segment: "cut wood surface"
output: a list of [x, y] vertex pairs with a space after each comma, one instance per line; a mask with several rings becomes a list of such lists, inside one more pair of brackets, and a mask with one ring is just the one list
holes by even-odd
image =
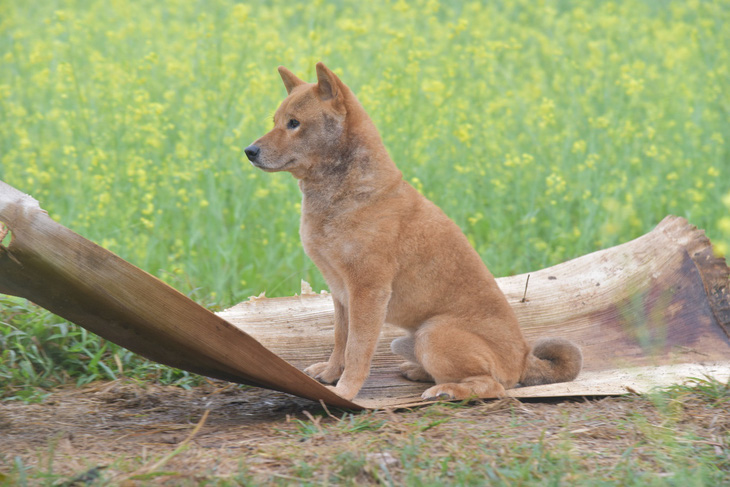
[[[386, 325], [367, 384], [353, 402], [344, 400], [301, 372], [301, 368], [328, 357], [333, 340], [333, 311], [331, 297], [325, 293], [316, 294], [305, 288], [303, 295], [283, 298], [254, 298], [215, 315], [159, 280], [50, 219], [35, 200], [0, 181], [0, 221], [11, 237], [0, 240], [0, 292], [24, 297], [61, 316], [150, 359], [207, 376], [274, 389], [350, 409], [417, 405], [425, 385], [400, 378], [397, 367], [401, 359], [389, 352], [389, 341], [403, 332]], [[729, 271], [724, 260], [713, 255], [711, 243], [702, 232], [678, 217], [668, 216], [651, 232], [633, 241], [534, 272], [527, 274], [497, 279], [516, 312], [529, 342], [543, 336], [564, 337], [579, 343], [584, 352], [584, 370], [575, 382], [508, 390], [514, 397], [538, 397], [621, 394], [679, 382], [684, 378], [710, 375], [724, 381], [730, 379], [730, 310]]]

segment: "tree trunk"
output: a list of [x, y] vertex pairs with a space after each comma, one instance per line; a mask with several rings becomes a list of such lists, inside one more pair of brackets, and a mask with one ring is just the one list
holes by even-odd
[[[9, 235], [0, 230], [0, 292], [24, 297], [107, 339], [155, 361], [208, 376], [282, 391], [350, 409], [421, 404], [420, 394], [428, 385], [406, 381], [396, 371], [401, 359], [389, 352], [389, 341], [403, 332], [386, 325], [369, 378], [355, 402], [346, 401], [298, 370], [328, 357], [333, 339], [333, 309], [330, 295], [305, 292], [300, 296], [281, 298], [254, 298], [215, 315], [162, 282], [50, 219], [34, 200], [0, 181], [0, 221]], [[497, 281], [515, 310], [528, 341], [544, 336], [565, 337], [578, 343], [584, 352], [584, 370], [575, 382], [513, 389], [508, 392], [514, 397], [537, 397], [620, 394], [678, 382], [684, 378], [712, 375], [723, 381], [730, 377], [730, 308], [729, 271], [724, 260], [713, 256], [711, 244], [703, 233], [679, 217], [668, 216], [651, 232], [633, 241], [525, 275], [502, 278]]]

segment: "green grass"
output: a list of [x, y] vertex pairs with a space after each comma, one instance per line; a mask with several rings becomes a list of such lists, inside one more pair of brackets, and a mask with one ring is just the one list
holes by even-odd
[[195, 375], [148, 361], [79, 327], [69, 323], [20, 299], [0, 295], [0, 399], [19, 400], [30, 402], [40, 402], [48, 396], [47, 389], [68, 383], [74, 383], [79, 386], [100, 380], [114, 380], [121, 377], [130, 376], [143, 380], [151, 380], [188, 387], [199, 383], [201, 379]]
[[[667, 213], [679, 214], [707, 231], [720, 254], [730, 250], [730, 96], [730, 5], [725, 1], [519, 2], [455, 3], [424, 0], [413, 2], [280, 2], [96, 1], [92, 0], [0, 2], [0, 179], [36, 197], [53, 218], [166, 281], [208, 307], [226, 307], [265, 290], [269, 296], [297, 293], [302, 278], [318, 290], [327, 286], [301, 249], [298, 232], [300, 194], [291, 175], [256, 172], [243, 157], [242, 148], [269, 129], [271, 116], [285, 94], [275, 68], [282, 63], [306, 80], [314, 80], [314, 63], [322, 59], [352, 87], [374, 119], [393, 158], [409, 180], [457, 221], [496, 276], [535, 270], [649, 232]], [[0, 389], [5, 396], [38, 398], [37, 390], [68, 381], [82, 383], [126, 374], [170, 381], [193, 379], [150, 364], [16, 299], [3, 298], [0, 316], [3, 361], [0, 367]]]

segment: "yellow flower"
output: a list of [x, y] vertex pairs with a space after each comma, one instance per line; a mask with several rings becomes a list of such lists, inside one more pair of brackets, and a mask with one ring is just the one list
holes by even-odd
[[659, 152], [658, 153], [658, 148], [654, 145], [652, 145], [644, 152], [647, 157], [653, 158], [657, 156]]
[[571, 152], [574, 153], [584, 153], [586, 150], [587, 144], [585, 140], [579, 140], [574, 142], [572, 148]]
[[270, 190], [267, 188], [260, 187], [255, 190], [254, 195], [255, 198], [260, 199], [266, 198], [270, 193]]
[[723, 258], [727, 255], [730, 249], [730, 245], [723, 241], [713, 243], [713, 253], [716, 257]]
[[720, 219], [718, 223], [718, 228], [725, 233], [725, 234], [730, 235], [730, 217], [726, 216]]
[[473, 226], [474, 225], [484, 218], [484, 216], [481, 212], [477, 212], [472, 216], [467, 218], [469, 224]]

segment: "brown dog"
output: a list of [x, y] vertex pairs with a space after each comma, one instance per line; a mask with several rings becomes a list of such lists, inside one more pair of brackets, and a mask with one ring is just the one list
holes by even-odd
[[532, 385], [573, 380], [583, 364], [580, 349], [564, 339], [540, 340], [530, 352], [513, 311], [488, 269], [455, 223], [405, 181], [390, 158], [373, 123], [349, 88], [328, 68], [321, 63], [316, 64], [318, 83], [308, 85], [282, 66], [278, 69], [289, 95], [275, 113], [273, 129], [244, 150], [253, 165], [267, 172], [290, 171], [298, 180], [303, 197], [300, 234], [305, 251], [321, 271], [331, 290], [335, 308], [335, 345], [328, 361], [309, 366], [304, 372], [326, 383], [337, 383], [334, 391], [344, 398], [354, 399], [369, 374], [370, 364], [384, 321], [404, 328], [409, 334], [392, 342], [391, 349], [408, 360], [401, 367], [402, 374], [412, 380], [437, 382], [423, 393], [425, 399], [444, 398], [497, 397], [518, 383]]

